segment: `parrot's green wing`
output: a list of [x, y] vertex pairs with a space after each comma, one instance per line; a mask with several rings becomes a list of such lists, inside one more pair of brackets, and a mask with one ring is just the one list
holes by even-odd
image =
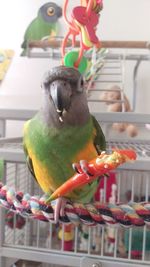
[[26, 162], [30, 172], [35, 179], [37, 181], [33, 167], [32, 161], [28, 154], [28, 153], [25, 143], [23, 143], [23, 147], [26, 159]]
[[94, 144], [96, 149], [99, 155], [103, 150], [104, 152], [106, 149], [106, 142], [105, 137], [101, 128], [98, 122], [94, 116], [92, 116], [93, 124], [96, 130], [96, 135], [94, 140]]
[[45, 37], [49, 36], [50, 38], [51, 36], [53, 37], [57, 35], [58, 27], [58, 23], [49, 23], [45, 22], [39, 17], [38, 17], [32, 21], [26, 30], [24, 37], [24, 40], [21, 46], [24, 50], [21, 55], [23, 56], [26, 55], [26, 51], [28, 44], [29, 41], [41, 40], [42, 39]]
[[25, 48], [25, 41], [36, 40], [40, 40], [45, 37], [47, 36], [51, 36], [51, 32], [55, 32], [55, 36], [56, 35], [58, 26], [57, 23], [49, 23], [45, 22], [40, 18], [39, 17], [37, 18], [31, 22], [31, 23], [28, 27], [25, 33], [24, 40], [23, 45], [22, 43], [22, 48]]

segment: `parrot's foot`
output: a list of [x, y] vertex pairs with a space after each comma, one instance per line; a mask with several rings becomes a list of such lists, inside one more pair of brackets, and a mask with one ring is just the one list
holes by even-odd
[[90, 170], [89, 165], [89, 163], [85, 160], [81, 160], [80, 163], [73, 163], [72, 166], [75, 171], [80, 174], [85, 173], [90, 176], [94, 176], [93, 175]]
[[54, 201], [51, 202], [51, 205], [54, 211], [54, 220], [52, 222], [56, 224], [57, 222], [58, 224], [59, 218], [60, 217], [64, 217], [65, 213], [64, 212], [67, 201], [67, 199], [61, 197], [59, 198], [58, 198]]

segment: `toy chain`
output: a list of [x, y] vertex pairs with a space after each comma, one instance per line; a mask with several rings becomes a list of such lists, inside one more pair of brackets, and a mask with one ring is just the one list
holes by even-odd
[[[75, 203], [67, 202], [64, 212], [64, 216], [59, 218], [59, 221], [65, 223], [73, 223], [77, 225], [81, 223], [85, 224], [89, 226], [93, 226], [97, 224], [104, 225], [121, 225], [125, 227], [140, 226], [148, 225], [150, 222], [150, 203], [140, 203], [130, 202], [126, 204], [116, 204], [104, 203], [96, 202], [88, 204]], [[8, 188], [6, 185], [0, 184], [0, 206], [10, 210], [17, 214], [19, 214], [24, 217], [27, 218], [35, 219], [47, 222], [53, 222], [54, 216], [52, 204], [46, 204], [46, 195], [39, 198], [35, 196], [31, 196], [28, 194], [24, 194], [21, 192], [15, 192], [13, 188]]]
[[[71, 17], [70, 22], [67, 17], [67, 12], [68, 0], [65, 0], [63, 10], [63, 17], [69, 28], [65, 37], [62, 43], [62, 56], [64, 59], [64, 64], [67, 65], [73, 64], [73, 68], [74, 67], [78, 68], [83, 56], [85, 50], [88, 50], [94, 46], [98, 48], [100, 47], [100, 42], [97, 36], [96, 35], [96, 27], [99, 21], [99, 13], [103, 7], [102, 0], [81, 0], [81, 5], [74, 8], [73, 9], [71, 13]], [[75, 47], [76, 42], [76, 38], [79, 34], [80, 42], [80, 48], [79, 53], [75, 54], [72, 53], [68, 55], [66, 60], [65, 56], [65, 49], [67, 45], [69, 37], [72, 36], [72, 46]]]

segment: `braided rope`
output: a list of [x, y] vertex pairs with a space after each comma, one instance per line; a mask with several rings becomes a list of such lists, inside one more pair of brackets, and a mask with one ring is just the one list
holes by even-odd
[[[95, 202], [91, 204], [87, 204], [75, 203], [67, 202], [64, 212], [64, 216], [59, 218], [60, 222], [67, 223], [71, 222], [75, 224], [82, 223], [91, 226], [98, 224], [105, 225], [121, 225], [126, 227], [139, 226], [143, 226], [146, 224], [150, 224], [150, 203], [144, 202], [140, 203], [130, 202], [127, 204], [115, 204]], [[46, 197], [45, 195], [41, 197], [37, 196], [31, 196], [28, 193], [24, 194], [21, 192], [15, 192], [14, 188], [9, 188], [1, 183], [0, 186], [0, 206], [10, 210], [26, 218], [30, 218], [44, 221], [48, 221], [53, 222], [54, 220], [53, 203], [46, 204]]]

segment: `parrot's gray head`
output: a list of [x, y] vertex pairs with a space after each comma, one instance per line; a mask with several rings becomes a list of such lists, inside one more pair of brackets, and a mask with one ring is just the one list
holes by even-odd
[[55, 116], [59, 122], [64, 123], [68, 122], [71, 124], [81, 124], [86, 121], [89, 117], [89, 112], [87, 103], [86, 94], [84, 87], [83, 77], [77, 69], [64, 66], [59, 66], [53, 68], [45, 74], [42, 86], [44, 90], [45, 105], [49, 108], [49, 112], [55, 113]]
[[50, 3], [47, 3], [40, 7], [38, 14], [38, 16], [41, 16], [43, 20], [49, 23], [56, 23], [59, 17], [60, 18], [62, 15], [62, 8], [60, 7], [56, 4], [52, 2], [48, 2]]

